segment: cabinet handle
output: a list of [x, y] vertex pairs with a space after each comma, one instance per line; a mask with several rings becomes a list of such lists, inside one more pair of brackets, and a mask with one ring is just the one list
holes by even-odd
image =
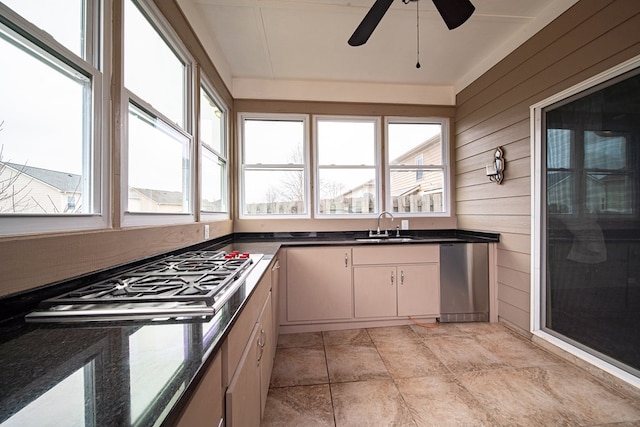
[[348, 266], [348, 255], [349, 254], [345, 253], [345, 257], [344, 259], [345, 265], [344, 265], [346, 269]]
[[405, 271], [401, 270], [401, 277], [400, 277], [401, 279], [400, 284], [403, 285], [404, 285], [404, 272]]
[[393, 287], [395, 278], [394, 272], [395, 271], [391, 271], [391, 284]]

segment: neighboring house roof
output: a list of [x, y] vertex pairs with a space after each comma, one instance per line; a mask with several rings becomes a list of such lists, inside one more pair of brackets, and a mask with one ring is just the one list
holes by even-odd
[[181, 205], [183, 202], [183, 193], [178, 191], [168, 191], [152, 189], [136, 188], [131, 188], [132, 191], [135, 191], [150, 199], [159, 204], [166, 205]]
[[3, 164], [21, 173], [31, 177], [63, 192], [82, 192], [82, 187], [81, 180], [82, 176], [80, 175], [29, 166], [7, 162], [0, 162], [0, 164]]
[[396, 188], [391, 190], [391, 196], [393, 197], [402, 196], [406, 196], [412, 194], [417, 193], [420, 188], [420, 185], [410, 185], [412, 186], [407, 186], [400, 188]]

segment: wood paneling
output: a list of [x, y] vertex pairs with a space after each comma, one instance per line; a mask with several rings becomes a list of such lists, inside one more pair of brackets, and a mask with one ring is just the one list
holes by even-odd
[[[640, 2], [632, 0], [581, 0], [499, 63], [457, 95], [456, 132], [456, 198], [459, 228], [496, 231], [503, 235], [497, 255], [499, 315], [519, 327], [529, 331], [530, 248], [531, 220], [530, 214], [531, 192], [529, 106], [639, 54], [640, 48]], [[504, 146], [507, 163], [503, 185], [483, 183], [484, 167], [496, 146]]]

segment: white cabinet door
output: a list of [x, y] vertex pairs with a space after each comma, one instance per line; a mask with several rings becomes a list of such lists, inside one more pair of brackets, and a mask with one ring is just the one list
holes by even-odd
[[259, 427], [261, 419], [261, 380], [260, 369], [258, 359], [262, 349], [258, 342], [261, 329], [259, 324], [256, 322], [250, 336], [249, 342], [246, 346], [234, 375], [230, 383], [226, 393], [226, 427]]
[[177, 424], [178, 427], [210, 426], [215, 427], [220, 426], [223, 416], [222, 370], [221, 367], [222, 361], [221, 353], [218, 353], [202, 378], [189, 402], [187, 407], [181, 416]]
[[368, 266], [364, 267], [354, 267], [353, 272], [355, 311], [355, 317], [359, 318], [380, 317], [391, 317], [396, 316], [396, 285], [397, 279], [395, 266]]
[[260, 392], [261, 400], [260, 413], [262, 417], [266, 403], [273, 363], [273, 350], [275, 347], [277, 337], [274, 337], [273, 323], [272, 299], [270, 294], [266, 301], [262, 312], [258, 322], [259, 332], [258, 346], [261, 348], [258, 350], [260, 377]]
[[440, 315], [439, 274], [438, 264], [423, 264], [421, 265], [401, 265], [397, 267], [398, 273], [397, 302], [398, 316], [432, 316], [436, 317]]
[[351, 319], [353, 315], [352, 300], [351, 247], [309, 247], [307, 248], [287, 248], [287, 322], [301, 321]]

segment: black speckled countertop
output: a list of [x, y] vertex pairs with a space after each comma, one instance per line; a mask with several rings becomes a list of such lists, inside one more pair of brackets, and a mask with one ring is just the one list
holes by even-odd
[[[231, 328], [249, 296], [281, 246], [341, 244], [372, 244], [356, 240], [367, 236], [365, 232], [320, 233], [288, 233], [238, 234], [195, 246], [215, 250], [260, 253], [265, 255], [252, 269], [245, 282], [223, 308], [208, 322], [153, 323], [136, 321], [94, 324], [32, 324], [23, 322], [23, 313], [34, 308], [38, 301], [61, 289], [118, 272], [117, 268], [46, 288], [37, 292], [0, 299], [3, 320], [0, 325], [0, 425], [7, 426], [43, 425], [73, 425], [86, 426], [171, 425], [176, 419], [206, 368]], [[454, 230], [411, 232], [415, 239], [405, 243], [473, 242], [498, 242], [498, 235]]]

